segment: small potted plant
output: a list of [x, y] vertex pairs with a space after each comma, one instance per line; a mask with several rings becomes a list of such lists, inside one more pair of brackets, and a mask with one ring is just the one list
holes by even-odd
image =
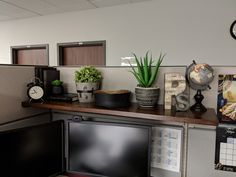
[[75, 80], [77, 92], [78, 94], [79, 102], [84, 102], [88, 103], [90, 102], [94, 102], [94, 91], [98, 90], [99, 89], [102, 78], [102, 76], [101, 72], [94, 67], [92, 66], [83, 66], [85, 67], [81, 67], [79, 70], [75, 71]]
[[52, 88], [52, 94], [55, 95], [60, 95], [64, 93], [64, 89], [62, 83], [63, 85], [63, 82], [59, 80], [54, 80], [51, 82]]
[[[160, 88], [156, 86], [153, 86], [154, 83], [158, 75], [159, 68], [165, 56], [165, 55], [160, 54], [160, 55], [156, 63], [154, 64], [154, 62], [152, 58], [152, 55], [149, 55], [149, 51], [148, 53], [147, 51], [145, 57], [140, 57], [140, 59], [135, 55], [137, 54], [133, 54], [137, 65], [137, 67], [135, 67], [130, 64], [130, 65], [132, 69], [131, 71], [134, 76], [138, 82], [138, 84], [135, 90], [136, 99], [140, 107], [155, 107], [157, 103], [159, 98]], [[153, 67], [152, 69], [152, 65], [155, 65]]]

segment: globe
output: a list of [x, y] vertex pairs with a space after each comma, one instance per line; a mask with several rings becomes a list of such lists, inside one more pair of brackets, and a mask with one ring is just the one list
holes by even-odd
[[186, 72], [186, 76], [189, 86], [193, 89], [198, 91], [194, 97], [196, 103], [190, 107], [190, 111], [191, 110], [195, 112], [203, 112], [207, 111], [207, 110], [203, 104], [201, 103], [204, 98], [204, 96], [200, 92], [209, 88], [210, 90], [210, 88], [209, 84], [213, 81], [214, 77], [214, 71], [211, 66], [205, 63], [201, 64], [197, 64], [194, 60], [193, 63], [189, 66], [187, 68]]
[[197, 90], [205, 90], [208, 88], [210, 88], [209, 84], [213, 81], [214, 77], [214, 73], [213, 75], [214, 69], [213, 71], [212, 67], [207, 64], [203, 63], [204, 64], [198, 64], [195, 62], [194, 62], [187, 68], [186, 75], [187, 79], [189, 84], [192, 89]]

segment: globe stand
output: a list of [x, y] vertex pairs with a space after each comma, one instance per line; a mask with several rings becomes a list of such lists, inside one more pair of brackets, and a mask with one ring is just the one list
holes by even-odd
[[197, 90], [197, 92], [194, 97], [194, 98], [196, 102], [195, 104], [190, 107], [190, 110], [194, 112], [202, 112], [202, 113], [207, 111], [206, 107], [201, 103], [204, 98], [204, 97], [201, 92], [201, 90]]

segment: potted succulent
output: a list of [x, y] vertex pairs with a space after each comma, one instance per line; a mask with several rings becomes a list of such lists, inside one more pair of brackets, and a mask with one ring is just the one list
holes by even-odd
[[54, 80], [51, 82], [52, 88], [52, 94], [55, 95], [60, 95], [64, 93], [64, 89], [62, 83], [63, 85], [63, 82], [59, 80]]
[[[147, 51], [145, 57], [140, 57], [140, 59], [135, 55], [137, 54], [133, 54], [137, 65], [137, 68], [133, 66], [130, 63], [130, 65], [132, 69], [131, 71], [134, 76], [138, 82], [138, 84], [135, 90], [136, 99], [140, 107], [155, 107], [157, 103], [159, 98], [160, 88], [153, 85], [156, 79], [158, 74], [159, 68], [165, 56], [165, 55], [160, 54], [160, 55], [155, 65], [151, 55], [149, 55], [149, 51], [148, 53]], [[152, 65], [154, 65], [153, 69]]]
[[85, 67], [81, 67], [79, 70], [75, 71], [75, 80], [77, 92], [78, 94], [79, 102], [85, 102], [89, 103], [90, 102], [94, 102], [94, 91], [98, 90], [99, 89], [102, 78], [102, 76], [101, 72], [94, 67], [92, 66], [83, 66]]

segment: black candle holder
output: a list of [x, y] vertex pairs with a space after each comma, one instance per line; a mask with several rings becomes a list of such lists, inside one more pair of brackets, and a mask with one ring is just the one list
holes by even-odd
[[194, 112], [202, 112], [202, 113], [207, 111], [206, 107], [202, 104], [203, 98], [204, 100], [204, 97], [201, 92], [201, 90], [197, 90], [197, 92], [194, 97], [194, 98], [196, 102], [195, 104], [190, 107], [190, 110]]

